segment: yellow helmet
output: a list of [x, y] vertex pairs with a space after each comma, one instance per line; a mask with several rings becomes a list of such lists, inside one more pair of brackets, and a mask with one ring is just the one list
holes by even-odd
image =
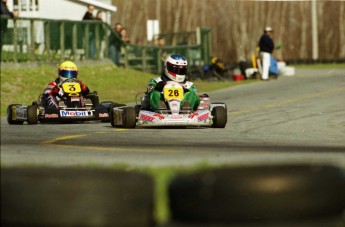
[[78, 70], [76, 65], [73, 62], [69, 61], [65, 61], [59, 65], [58, 74], [59, 74], [60, 82], [62, 82], [66, 80], [67, 79], [76, 79], [78, 74]]

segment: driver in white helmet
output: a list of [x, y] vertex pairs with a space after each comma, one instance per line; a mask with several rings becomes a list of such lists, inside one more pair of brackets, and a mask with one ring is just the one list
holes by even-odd
[[184, 90], [184, 97], [181, 103], [181, 109], [187, 109], [196, 110], [200, 103], [200, 99], [194, 84], [190, 81], [186, 81], [186, 77], [188, 65], [187, 61], [185, 57], [179, 54], [172, 54], [167, 57], [164, 64], [164, 68], [160, 77], [151, 80], [148, 85], [147, 92], [149, 99], [150, 103], [150, 107], [153, 111], [157, 111], [159, 109], [166, 109], [166, 106], [164, 102], [164, 98], [162, 92], [163, 88], [167, 81], [172, 81], [179, 82], [183, 86]]
[[[65, 61], [59, 65], [58, 72], [58, 76], [55, 80], [55, 81], [50, 82], [44, 91], [44, 97], [46, 101], [47, 105], [47, 107], [54, 109], [58, 109], [58, 104], [60, 100], [61, 90], [60, 86], [65, 80], [70, 79], [77, 79], [78, 71], [77, 67], [73, 62], [69, 61]], [[80, 80], [78, 80], [80, 84], [82, 93], [83, 95], [87, 95], [89, 92], [89, 88]]]

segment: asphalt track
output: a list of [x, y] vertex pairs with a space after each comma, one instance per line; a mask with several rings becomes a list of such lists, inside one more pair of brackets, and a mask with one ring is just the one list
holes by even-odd
[[225, 129], [203, 128], [142, 128], [128, 129], [114, 128], [108, 123], [49, 124], [27, 125], [8, 125], [5, 118], [1, 118], [1, 166], [35, 165], [46, 166], [111, 166], [117, 164], [124, 164], [135, 167], [148, 166], [184, 166], [198, 164], [220, 165], [225, 164], [238, 165], [289, 163], [319, 163], [332, 164], [345, 169], [345, 69], [313, 70], [298, 69], [295, 76], [284, 77], [266, 82], [259, 82], [210, 93], [212, 101], [218, 101], [225, 102], [228, 107], [228, 123]]

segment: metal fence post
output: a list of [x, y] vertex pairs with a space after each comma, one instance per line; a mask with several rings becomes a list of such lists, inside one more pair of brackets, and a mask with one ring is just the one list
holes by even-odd
[[73, 59], [76, 60], [77, 50], [77, 25], [75, 22], [72, 26], [72, 45]]
[[14, 63], [18, 63], [18, 55], [17, 57], [18, 49], [18, 45], [17, 40], [18, 42], [16, 35], [18, 31], [17, 30], [17, 21], [18, 20], [14, 19], [13, 35], [13, 42], [14, 50], [13, 57]]
[[47, 21], [45, 23], [45, 32], [44, 30], [45, 38], [45, 47], [47, 56], [47, 60], [49, 61], [51, 60], [50, 45], [50, 23], [51, 22]]
[[65, 22], [62, 21], [60, 24], [60, 51], [62, 59], [65, 59], [65, 41], [64, 43], [65, 39]]

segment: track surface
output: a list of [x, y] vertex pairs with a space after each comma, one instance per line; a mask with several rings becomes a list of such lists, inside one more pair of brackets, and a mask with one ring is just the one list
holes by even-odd
[[125, 164], [133, 166], [182, 166], [203, 163], [215, 165], [228, 164], [236, 165], [266, 163], [323, 163], [334, 164], [345, 169], [345, 70], [305, 70], [299, 69], [295, 77], [284, 77], [266, 82], [260, 82], [236, 87], [210, 93], [212, 101], [218, 101], [225, 102], [228, 106], [228, 123], [225, 129], [201, 128], [189, 128], [185, 129], [177, 128], [155, 128], [151, 129], [143, 128], [130, 129], [112, 128], [109, 123], [54, 124], [23, 125], [8, 125], [5, 118], [1, 118], [1, 166], [28, 165], [61, 166], [81, 166], [85, 165], [106, 166], [117, 164]]

